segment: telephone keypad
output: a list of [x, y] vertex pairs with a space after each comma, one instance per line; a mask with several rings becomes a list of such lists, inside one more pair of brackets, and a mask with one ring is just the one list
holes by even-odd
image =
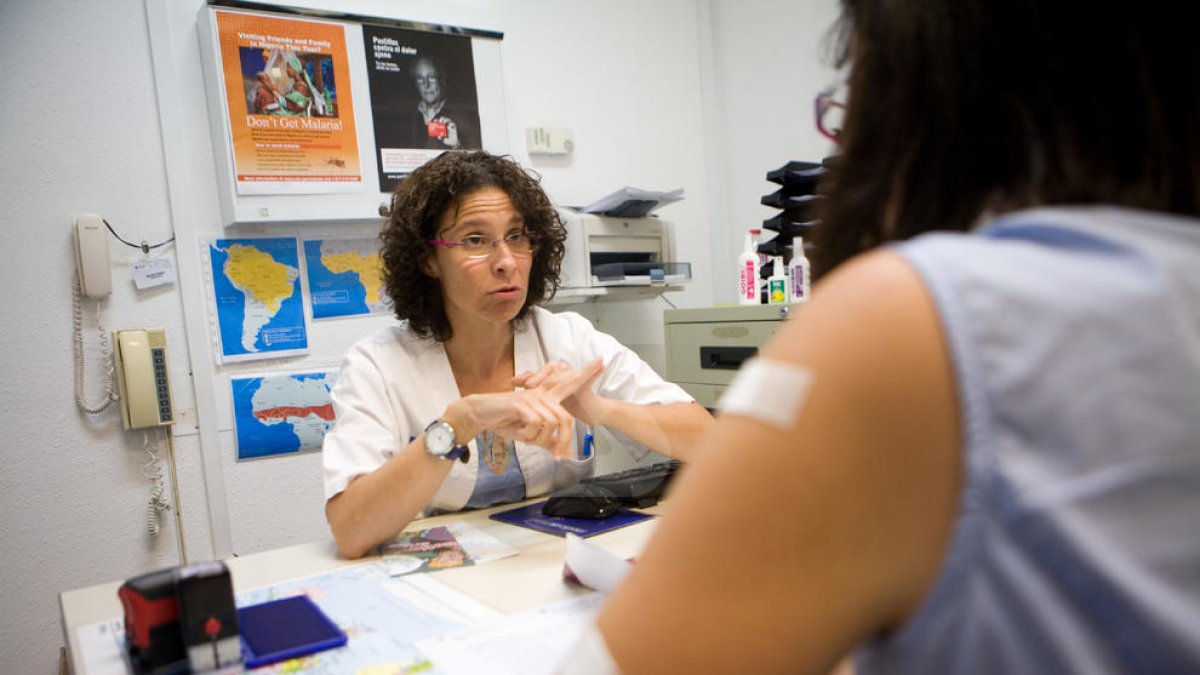
[[173, 418], [171, 407], [170, 392], [167, 380], [165, 353], [165, 348], [152, 348], [151, 352], [158, 402], [159, 416], [160, 422], [170, 422]]

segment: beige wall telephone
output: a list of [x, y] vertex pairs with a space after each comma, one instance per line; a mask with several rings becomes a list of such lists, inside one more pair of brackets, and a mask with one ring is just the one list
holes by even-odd
[[126, 430], [169, 425], [174, 421], [172, 398], [166, 358], [166, 344], [165, 331], [161, 329], [115, 330], [113, 336], [114, 349], [113, 354], [123, 425]]

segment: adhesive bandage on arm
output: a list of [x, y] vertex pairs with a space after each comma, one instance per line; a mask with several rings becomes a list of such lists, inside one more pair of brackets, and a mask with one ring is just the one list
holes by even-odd
[[734, 380], [718, 403], [718, 408], [722, 413], [746, 416], [783, 430], [790, 429], [799, 417], [805, 403], [814, 378], [808, 369], [786, 362], [755, 358], [749, 360], [742, 366]]

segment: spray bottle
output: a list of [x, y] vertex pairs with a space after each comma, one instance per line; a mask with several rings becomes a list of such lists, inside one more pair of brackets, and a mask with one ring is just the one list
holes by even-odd
[[788, 266], [790, 280], [789, 301], [793, 303], [801, 303], [807, 301], [810, 295], [810, 264], [805, 254], [802, 237], [794, 236], [792, 247], [792, 256]]
[[757, 255], [752, 234], [747, 232], [744, 242], [743, 251], [738, 258], [738, 305], [749, 305], [760, 304], [758, 285], [759, 268]]
[[788, 301], [788, 283], [782, 257], [772, 257], [772, 273], [768, 280], [768, 300], [769, 304], [786, 304]]

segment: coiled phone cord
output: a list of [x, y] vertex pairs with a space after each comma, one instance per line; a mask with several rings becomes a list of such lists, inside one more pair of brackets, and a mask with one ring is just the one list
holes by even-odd
[[144, 448], [148, 456], [148, 460], [143, 466], [143, 473], [151, 484], [150, 498], [147, 505], [146, 520], [148, 533], [152, 538], [157, 536], [161, 530], [161, 512], [171, 510], [171, 506], [165, 498], [165, 486], [163, 466], [159, 456], [154, 449], [154, 445], [151, 441], [149, 432], [143, 431]]
[[101, 322], [99, 300], [96, 305], [96, 320], [102, 356], [106, 365], [105, 370], [105, 399], [97, 406], [91, 406], [85, 401], [84, 390], [84, 359], [81, 296], [81, 284], [78, 271], [76, 270], [72, 289], [73, 293], [74, 358], [75, 372], [75, 399], [79, 409], [88, 414], [97, 414], [105, 410], [119, 399], [114, 385], [115, 374], [107, 332]]

